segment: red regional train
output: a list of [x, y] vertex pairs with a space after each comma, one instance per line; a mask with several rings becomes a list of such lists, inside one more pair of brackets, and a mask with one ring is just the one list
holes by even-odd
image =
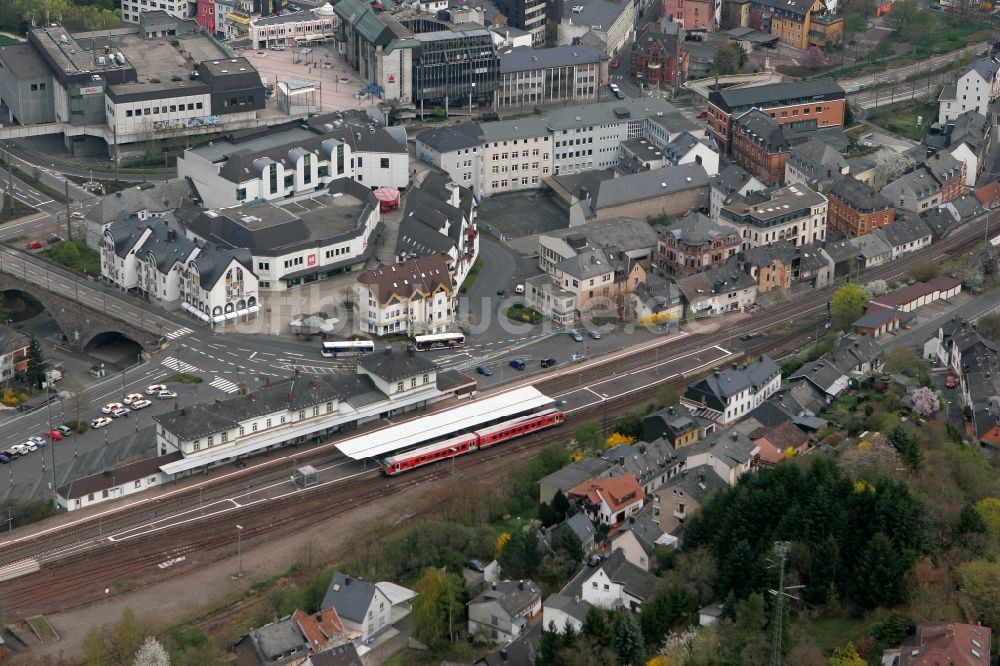
[[447, 459], [489, 447], [504, 441], [522, 436], [538, 430], [559, 425], [565, 421], [565, 414], [557, 409], [549, 409], [536, 413], [522, 416], [441, 441], [415, 448], [384, 458], [382, 465], [383, 473], [389, 476], [394, 476], [409, 470], [441, 460]]

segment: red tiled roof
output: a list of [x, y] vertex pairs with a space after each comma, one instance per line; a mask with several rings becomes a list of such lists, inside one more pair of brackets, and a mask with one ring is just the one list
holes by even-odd
[[986, 208], [994, 208], [1000, 205], [1000, 182], [994, 181], [977, 189], [976, 188], [974, 195]]
[[990, 628], [976, 625], [940, 622], [942, 623], [923, 623], [918, 626], [915, 643], [901, 645], [899, 666], [986, 666], [990, 663], [991, 633]]
[[569, 491], [568, 496], [572, 498], [581, 498], [585, 497], [592, 503], [596, 505], [606, 502], [613, 513], [642, 499], [644, 495], [642, 488], [636, 478], [631, 472], [620, 476], [607, 479], [592, 479], [580, 484]]
[[293, 615], [293, 619], [309, 643], [311, 652], [320, 651], [332, 639], [342, 635], [346, 636], [345, 630], [335, 609], [331, 607], [311, 615], [297, 609]]
[[785, 421], [771, 428], [755, 433], [754, 443], [761, 448], [760, 457], [764, 462], [777, 463], [783, 459], [785, 450], [790, 448], [799, 451], [804, 450], [808, 443], [808, 435], [790, 421]]
[[980, 441], [985, 444], [997, 449], [1000, 449], [1000, 424], [994, 424], [991, 429], [980, 436]]

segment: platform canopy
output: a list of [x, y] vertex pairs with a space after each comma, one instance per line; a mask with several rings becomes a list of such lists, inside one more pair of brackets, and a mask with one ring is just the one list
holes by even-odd
[[365, 458], [380, 457], [426, 442], [458, 433], [474, 430], [485, 423], [508, 416], [512, 417], [517, 414], [551, 405], [555, 401], [533, 387], [527, 386], [466, 403], [460, 406], [380, 429], [342, 442], [336, 446], [346, 456], [356, 460]]

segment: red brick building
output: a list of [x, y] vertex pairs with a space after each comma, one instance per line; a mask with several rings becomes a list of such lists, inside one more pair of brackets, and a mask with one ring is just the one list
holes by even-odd
[[829, 78], [717, 91], [709, 93], [709, 134], [727, 155], [733, 150], [731, 138], [734, 118], [752, 109], [758, 109], [770, 114], [773, 120], [780, 125], [789, 125], [794, 131], [800, 131], [844, 125], [845, 91], [835, 82]]
[[635, 78], [649, 88], [659, 88], [664, 85], [669, 85], [676, 89], [686, 78], [688, 66], [688, 55], [684, 45], [683, 31], [675, 30], [671, 33], [660, 32], [648, 27], [636, 37], [632, 50], [632, 73]]
[[827, 193], [829, 203], [827, 223], [829, 228], [849, 237], [864, 235], [876, 229], [893, 224], [895, 220], [895, 211], [890, 201], [866, 183], [847, 175], [834, 183]]
[[790, 153], [790, 145], [781, 126], [765, 112], [754, 109], [744, 113], [734, 120], [732, 135], [732, 153], [734, 161], [767, 186], [775, 186], [784, 182], [785, 163]]
[[653, 262], [656, 269], [662, 276], [677, 278], [684, 277], [705, 271], [723, 265], [740, 251], [742, 241], [740, 233], [736, 228], [724, 223], [714, 223], [702, 213], [693, 211], [685, 217], [664, 228], [658, 229], [657, 247], [653, 254]]
[[714, 4], [713, 0], [664, 0], [663, 7], [663, 18], [667, 21], [672, 21], [679, 24], [687, 31], [708, 30], [713, 30]]
[[197, 0], [197, 6], [196, 23], [207, 28], [210, 34], [214, 34], [215, 30], [215, 5], [214, 0]]

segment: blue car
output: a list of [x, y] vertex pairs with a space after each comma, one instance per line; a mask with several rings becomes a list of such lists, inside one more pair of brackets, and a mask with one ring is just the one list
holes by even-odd
[[5, 453], [0, 453], [0, 464], [8, 464], [11, 460], [11, 458]]
[[491, 376], [495, 373], [489, 367], [485, 366], [477, 366], [476, 371], [479, 374], [485, 376]]

